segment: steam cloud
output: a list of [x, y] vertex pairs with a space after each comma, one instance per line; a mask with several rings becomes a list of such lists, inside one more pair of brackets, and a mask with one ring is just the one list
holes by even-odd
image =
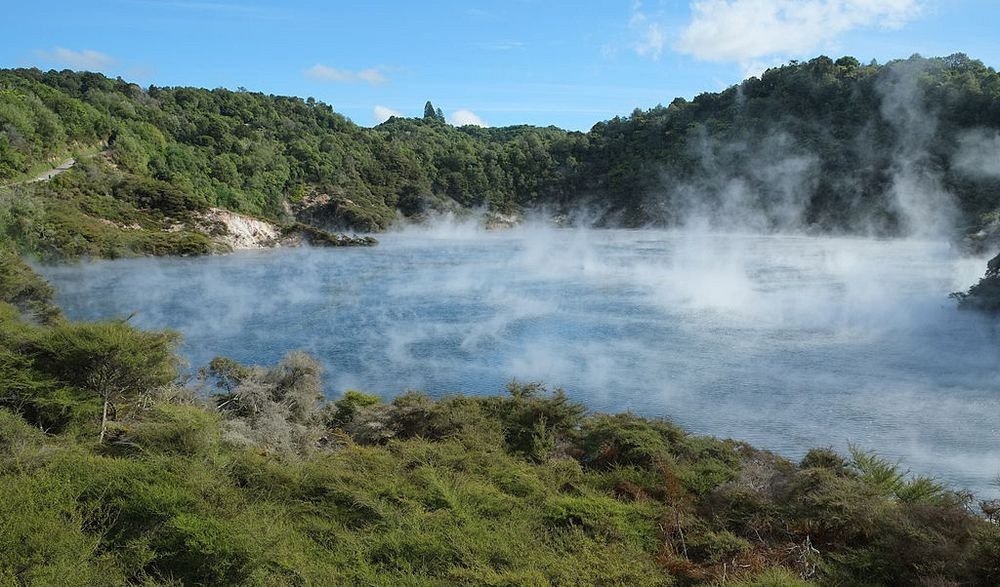
[[[811, 231], [809, 212], [823, 172], [821, 156], [796, 139], [781, 120], [758, 122], [756, 131], [736, 138], [721, 138], [702, 129], [686, 146], [698, 166], [695, 172], [682, 178], [660, 170], [658, 186], [649, 197], [648, 208], [664, 222], [701, 230], [799, 234]], [[939, 163], [931, 154], [932, 143], [940, 137], [937, 114], [928, 107], [918, 80], [924, 66], [918, 62], [900, 62], [890, 65], [887, 73], [875, 86], [880, 98], [880, 111], [858, 135], [842, 143], [842, 149], [856, 157], [859, 166], [852, 172], [836, 174], [826, 179], [836, 182], [837, 215], [848, 222], [839, 229], [852, 234], [877, 235], [893, 230], [903, 237], [946, 238], [957, 234], [959, 214], [955, 196], [946, 189]], [[1000, 177], [1000, 133], [976, 129], [961, 136], [952, 165], [960, 171], [976, 177]], [[865, 187], [865, 173], [882, 163], [888, 149], [888, 178], [882, 204]], [[898, 226], [886, 226], [875, 212], [880, 205], [895, 215]], [[876, 143], [876, 126], [888, 127], [892, 137], [890, 146]], [[735, 92], [735, 109], [746, 109], [741, 91]]]
[[[375, 248], [258, 252], [203, 259], [145, 259], [41, 269], [60, 288], [60, 302], [74, 318], [100, 318], [139, 312], [135, 322], [142, 327], [179, 329], [186, 337], [184, 352], [196, 367], [218, 353], [246, 362], [272, 364], [291, 349], [304, 348], [326, 364], [330, 395], [353, 387], [391, 395], [410, 387], [437, 393], [495, 393], [512, 377], [563, 386], [594, 409], [668, 416], [699, 432], [734, 436], [796, 458], [811, 446], [856, 444], [879, 449], [913, 468], [986, 493], [1000, 468], [1000, 432], [992, 416], [1000, 411], [994, 383], [1000, 378], [997, 327], [957, 311], [946, 294], [966, 287], [981, 275], [986, 259], [963, 256], [941, 237], [953, 232], [956, 209], [928, 150], [940, 128], [921, 98], [916, 70], [904, 63], [883, 79], [881, 119], [895, 133], [887, 195], [909, 239], [885, 241], [864, 238], [806, 236], [806, 213], [823, 161], [778, 124], [756, 137], [726, 142], [703, 133], [688, 145], [701, 170], [684, 181], [665, 175], [651, 204], [683, 228], [677, 231], [556, 229], [541, 218], [506, 232], [484, 232], [474, 218], [400, 227]], [[973, 130], [958, 137], [954, 167], [971, 176], [997, 176], [1000, 138], [994, 131]], [[848, 208], [863, 209], [861, 188], [842, 184]], [[868, 132], [846, 145], [863, 155], [875, 146]], [[595, 211], [577, 211], [576, 220], [584, 227]]]
[[392, 395], [408, 387], [434, 392], [497, 393], [511, 377], [562, 386], [593, 409], [668, 416], [698, 432], [730, 435], [797, 458], [808, 447], [827, 444], [843, 449], [848, 441], [879, 449], [919, 471], [985, 492], [1000, 469], [999, 433], [992, 420], [1000, 401], [992, 391], [1000, 370], [995, 328], [956, 311], [945, 295], [974, 281], [986, 260], [961, 257], [946, 242], [793, 236], [724, 235], [707, 231], [602, 231], [554, 228], [541, 222], [502, 232], [484, 232], [471, 221], [405, 227], [372, 249], [269, 251], [202, 259], [144, 259], [42, 269], [60, 289], [60, 300], [72, 317], [105, 317], [139, 312], [134, 322], [141, 327], [174, 327], [185, 334], [184, 352], [195, 368], [220, 353], [248, 362], [271, 364], [291, 349], [304, 348], [326, 364], [330, 396], [352, 387]]
[[976, 129], [964, 133], [958, 140], [958, 150], [954, 160], [954, 166], [972, 177], [979, 178], [1000, 178], [1000, 131], [993, 129]]

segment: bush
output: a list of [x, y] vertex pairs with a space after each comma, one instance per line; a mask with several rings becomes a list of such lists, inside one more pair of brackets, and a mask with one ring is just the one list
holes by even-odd
[[381, 398], [375, 395], [369, 394], [355, 390], [347, 390], [340, 399], [336, 400], [333, 404], [335, 410], [328, 418], [326, 424], [332, 428], [345, 425], [353, 420], [356, 415], [361, 409], [381, 404]]
[[123, 322], [106, 322], [102, 323], [67, 323], [40, 330], [26, 346], [36, 366], [65, 384], [90, 394], [104, 403], [100, 439], [104, 438], [107, 419], [114, 419], [118, 403], [132, 401], [170, 383], [176, 378], [179, 360], [174, 351], [180, 336], [171, 332], [140, 332]]
[[72, 491], [57, 479], [49, 476], [43, 471], [30, 475], [7, 473], [0, 475], [0, 548], [0, 583], [15, 585], [60, 585], [85, 587], [103, 585], [119, 585], [124, 583], [124, 578], [109, 558], [100, 552], [100, 536], [88, 531]]
[[0, 302], [10, 304], [34, 320], [43, 323], [53, 323], [61, 317], [61, 312], [53, 303], [54, 289], [42, 279], [12, 250], [0, 243]]
[[629, 414], [609, 415], [600, 414], [586, 418], [581, 427], [579, 445], [583, 452], [583, 461], [592, 467], [605, 468], [617, 465], [629, 465], [649, 468], [671, 460], [670, 447], [682, 438], [682, 433], [675, 427], [669, 423], [644, 419]]
[[0, 380], [3, 384], [0, 388], [0, 406], [10, 409], [41, 430], [57, 433], [62, 432], [73, 425], [90, 423], [100, 410], [100, 402], [98, 398], [86, 392], [62, 383], [46, 373], [36, 368], [33, 360], [25, 355], [0, 346]]
[[215, 453], [218, 447], [220, 432], [218, 417], [198, 406], [173, 405], [158, 401], [151, 409], [123, 424], [118, 433], [116, 444], [127, 449], [133, 448], [149, 453], [172, 453], [184, 455], [210, 455]]
[[508, 386], [509, 397], [494, 404], [494, 413], [498, 415], [504, 426], [504, 435], [507, 445], [512, 451], [537, 461], [544, 461], [555, 448], [557, 442], [572, 435], [581, 421], [585, 410], [582, 405], [569, 401], [563, 390], [557, 389], [550, 393], [539, 383], [520, 384], [513, 380]]
[[830, 448], [815, 448], [809, 450], [800, 463], [800, 467], [804, 469], [813, 468], [821, 468], [828, 469], [840, 475], [844, 475], [849, 473], [849, 462], [843, 457]]

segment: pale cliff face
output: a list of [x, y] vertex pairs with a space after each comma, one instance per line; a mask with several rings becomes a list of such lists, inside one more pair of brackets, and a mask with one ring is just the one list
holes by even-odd
[[218, 241], [229, 246], [233, 250], [241, 250], [269, 248], [280, 245], [281, 232], [277, 226], [271, 223], [241, 214], [216, 208], [212, 208], [204, 214], [204, 220], [211, 222], [218, 222], [225, 226], [225, 233], [215, 237]]

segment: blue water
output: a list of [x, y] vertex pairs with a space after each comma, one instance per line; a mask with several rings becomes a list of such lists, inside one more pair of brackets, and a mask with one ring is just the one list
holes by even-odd
[[986, 494], [998, 493], [991, 483], [1000, 471], [1000, 343], [996, 323], [956, 311], [946, 294], [969, 286], [984, 270], [984, 259], [963, 259], [945, 243], [780, 236], [729, 236], [651, 231], [573, 231], [536, 227], [496, 233], [457, 229], [383, 235], [378, 248], [288, 249], [203, 258], [122, 260], [40, 269], [59, 289], [58, 301], [73, 319], [95, 319], [134, 314], [134, 325], [177, 329], [185, 335], [182, 352], [194, 369], [220, 354], [250, 363], [273, 364], [291, 349], [306, 349], [324, 362], [330, 396], [352, 387], [391, 396], [409, 388], [432, 393], [499, 393], [509, 379], [538, 380], [560, 387], [592, 409], [668, 417], [693, 431], [740, 439], [796, 459], [813, 446], [873, 447], [913, 469]]

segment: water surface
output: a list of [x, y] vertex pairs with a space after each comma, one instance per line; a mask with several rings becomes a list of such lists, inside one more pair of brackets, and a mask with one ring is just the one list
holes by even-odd
[[376, 248], [279, 250], [190, 259], [139, 259], [40, 269], [59, 289], [58, 301], [73, 319], [93, 319], [131, 315], [139, 327], [178, 329], [186, 336], [182, 352], [195, 368], [222, 354], [250, 363], [272, 364], [289, 350], [303, 348], [324, 361], [330, 396], [352, 387], [391, 396], [409, 387], [433, 393], [498, 393], [512, 377], [559, 386], [592, 409], [668, 417], [693, 431], [737, 438], [797, 459], [811, 446], [872, 447], [918, 471], [985, 493], [997, 493], [990, 483], [1000, 471], [1000, 338], [997, 327], [980, 317], [957, 312], [946, 294], [967, 287], [983, 272], [984, 259], [962, 259], [947, 243], [788, 236], [729, 236], [651, 231], [574, 231], [536, 227], [495, 234], [463, 229], [383, 235]]

